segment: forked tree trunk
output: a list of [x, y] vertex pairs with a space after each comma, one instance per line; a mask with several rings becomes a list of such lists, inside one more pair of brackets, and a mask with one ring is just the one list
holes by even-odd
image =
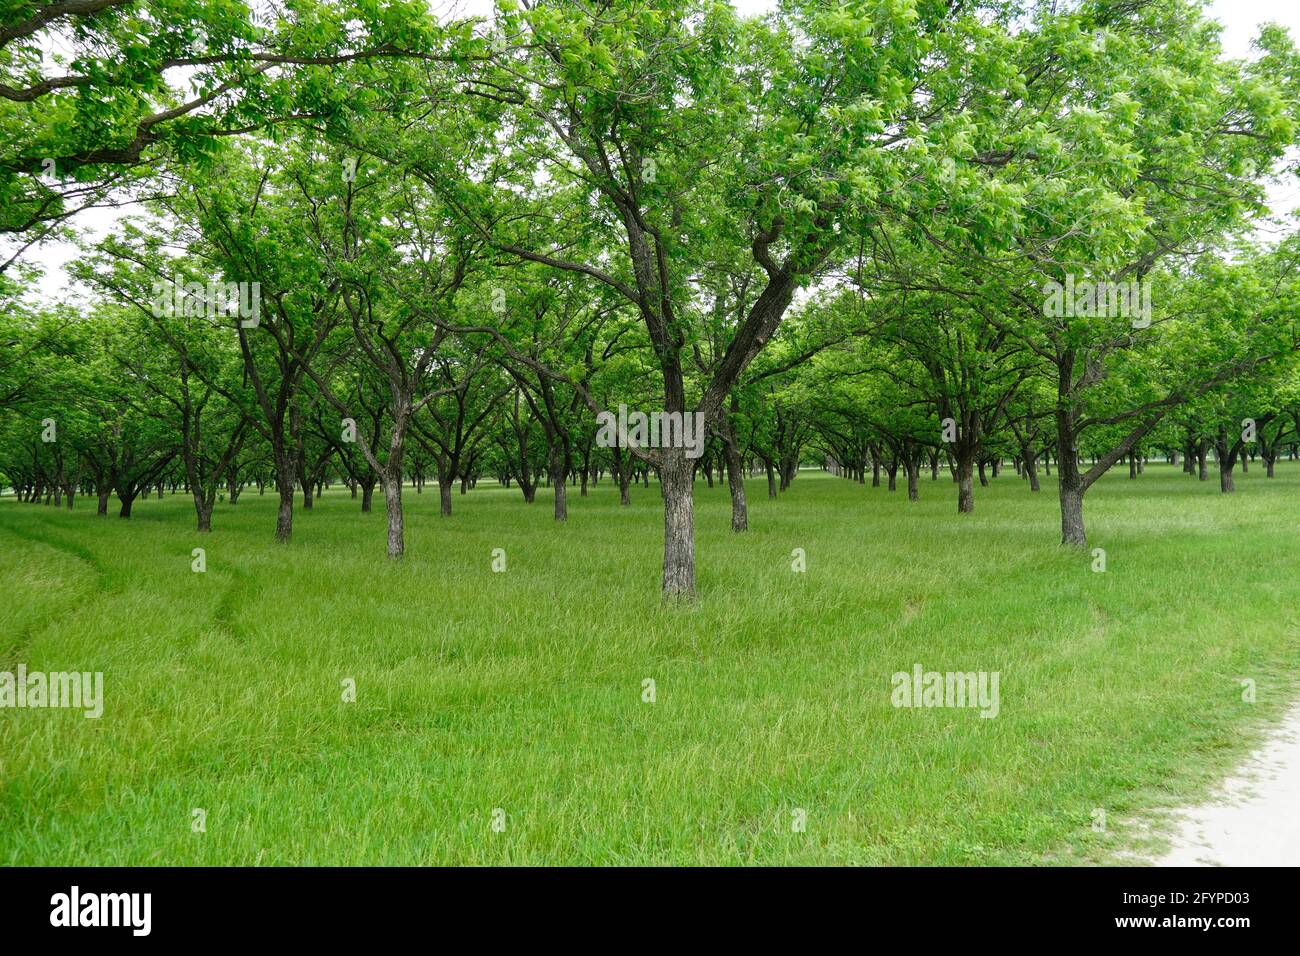
[[[732, 420], [725, 412], [720, 419], [721, 449], [727, 473], [732, 506], [731, 527], [734, 532], [742, 532], [748, 529], [747, 503], [745, 495], [743, 466], [735, 441]], [[732, 397], [731, 412], [738, 411], [738, 402]]]
[[1029, 481], [1031, 492], [1039, 492], [1040, 486], [1037, 469], [1036, 457], [1026, 449], [1023, 453], [1023, 459], [1022, 468]]

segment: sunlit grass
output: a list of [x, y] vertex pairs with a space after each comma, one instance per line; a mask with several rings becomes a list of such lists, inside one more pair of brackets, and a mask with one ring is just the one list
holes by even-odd
[[[1036, 496], [1009, 471], [976, 493], [976, 514], [957, 516], [952, 482], [923, 480], [922, 501], [806, 471], [778, 502], [750, 483], [751, 533], [730, 533], [726, 487], [697, 487], [699, 605], [667, 609], [658, 602], [661, 520], [657, 489], [635, 489], [628, 509], [607, 480], [571, 502], [568, 525], [555, 526], [545, 488], [531, 507], [515, 491], [480, 485], [441, 520], [436, 493], [407, 491], [408, 558], [397, 565], [385, 559], [382, 505], [370, 516], [338, 490], [295, 518], [294, 544], [276, 546], [272, 495], [218, 506], [212, 535], [196, 535], [187, 498], [140, 501], [130, 522], [95, 516], [93, 499], [79, 499], [73, 512], [0, 500], [0, 669], [104, 671], [106, 712], [100, 721], [62, 710], [0, 710], [0, 864], [819, 863], [912, 864], [1029, 863], [1108, 858], [1134, 811], [1198, 795], [1237, 758], [1291, 697], [1299, 654], [1300, 467], [1287, 464], [1271, 482], [1254, 468], [1232, 496], [1158, 465], [1136, 481], [1108, 475], [1086, 499], [1090, 546], [1106, 549], [1106, 573], [1092, 573], [1093, 555], [1059, 548], [1054, 479]], [[920, 663], [928, 670], [1000, 671], [1001, 715], [982, 720], [975, 710], [893, 708], [889, 676]], [[206, 548], [207, 573], [191, 572], [193, 547]], [[492, 549], [505, 548], [508, 571], [492, 573]], [[1092, 832], [1094, 808], [1107, 810], [1108, 833]], [[206, 833], [191, 831], [192, 809], [207, 810]], [[791, 571], [792, 549], [805, 549], [807, 573]], [[1242, 702], [1244, 678], [1257, 682], [1258, 703]], [[357, 702], [341, 701], [343, 679], [356, 680]], [[642, 702], [644, 679], [655, 680], [656, 702]], [[505, 810], [505, 832], [492, 830], [493, 808]], [[795, 809], [806, 812], [806, 832], [791, 829]]]

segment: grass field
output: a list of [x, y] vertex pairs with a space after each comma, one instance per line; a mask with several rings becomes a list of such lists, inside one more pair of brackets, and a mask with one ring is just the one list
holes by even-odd
[[[1270, 482], [1254, 467], [1231, 496], [1158, 465], [1134, 482], [1117, 470], [1092, 489], [1085, 504], [1091, 546], [1106, 549], [1106, 573], [1092, 572], [1093, 556], [1060, 550], [1054, 478], [1035, 496], [1009, 470], [976, 495], [976, 514], [958, 517], [952, 482], [922, 480], [922, 501], [806, 471], [778, 502], [751, 483], [751, 533], [731, 534], [726, 486], [697, 487], [698, 606], [666, 609], [658, 601], [661, 519], [657, 489], [635, 489], [628, 509], [607, 480], [571, 502], [568, 526], [555, 527], [544, 488], [531, 508], [515, 490], [485, 487], [455, 499], [452, 519], [438, 518], [436, 489], [407, 494], [408, 559], [396, 565], [384, 559], [382, 501], [369, 516], [339, 490], [296, 517], [292, 545], [273, 543], [275, 497], [247, 491], [237, 506], [218, 505], [211, 536], [196, 535], [188, 498], [140, 501], [130, 522], [94, 516], [94, 499], [79, 499], [73, 512], [0, 500], [0, 669], [104, 671], [104, 717], [91, 721], [78, 711], [0, 709], [0, 864], [1017, 864], [1105, 861], [1133, 843], [1145, 810], [1201, 796], [1293, 698], [1300, 653], [1300, 467], [1287, 463]], [[1000, 711], [894, 708], [889, 677], [918, 663], [928, 670], [1000, 671]], [[191, 548], [206, 548], [206, 573], [191, 572]], [[1257, 703], [1242, 702], [1243, 678], [1257, 682]], [[507, 571], [492, 572], [492, 549], [506, 549]], [[792, 572], [792, 549], [805, 549], [807, 572]], [[357, 701], [342, 701], [343, 679], [356, 680]], [[1093, 832], [1094, 808], [1107, 811], [1106, 833]], [[206, 833], [192, 830], [193, 809], [206, 810]], [[655, 702], [642, 701], [644, 679], [655, 680]]]

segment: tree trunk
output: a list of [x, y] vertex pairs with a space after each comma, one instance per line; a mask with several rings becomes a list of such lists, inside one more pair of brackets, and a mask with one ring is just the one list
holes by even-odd
[[554, 520], [558, 522], [567, 522], [567, 504], [566, 479], [562, 454], [557, 445], [555, 451], [552, 452], [549, 474], [554, 494]]
[[725, 457], [732, 508], [731, 527], [734, 532], [742, 532], [747, 530], [747, 506], [740, 456], [727, 436], [723, 441], [723, 452]]
[[664, 448], [662, 452], [663, 458], [660, 470], [661, 489], [664, 505], [664, 549], [662, 591], [664, 599], [691, 601], [695, 596], [695, 571], [693, 525], [693, 465], [685, 456], [683, 448]]
[[1216, 447], [1216, 456], [1219, 473], [1221, 493], [1235, 493], [1235, 485], [1233, 475], [1234, 468], [1236, 461], [1236, 455], [1221, 444]]
[[1084, 488], [1078, 468], [1078, 457], [1074, 444], [1074, 437], [1069, 410], [1058, 410], [1056, 414], [1057, 426], [1058, 476], [1062, 534], [1062, 544], [1082, 548], [1087, 546], [1082, 507]]
[[280, 463], [276, 480], [277, 489], [279, 496], [279, 504], [275, 536], [280, 543], [287, 543], [291, 540], [292, 529], [294, 500], [296, 489], [294, 474], [291, 463], [283, 458]]
[[193, 490], [193, 497], [196, 510], [198, 532], [211, 532], [211, 525], [212, 504], [206, 498], [203, 492], [199, 490]]
[[973, 485], [974, 473], [973, 462], [968, 458], [957, 461], [958, 505], [957, 509], [959, 513], [972, 513], [974, 509], [973, 492]]
[[440, 473], [438, 477], [438, 482], [440, 501], [440, 517], [450, 517], [452, 513], [452, 491], [453, 479]]
[[1067, 482], [1064, 477], [1059, 479], [1059, 489], [1062, 535], [1062, 544], [1086, 548], [1086, 535], [1084, 526], [1082, 506], [1083, 496], [1077, 485], [1077, 468], [1074, 468], [1076, 481], [1073, 485]]
[[1233, 477], [1233, 469], [1231, 464], [1226, 464], [1220, 463], [1219, 470], [1220, 478], [1221, 492], [1226, 493], [1231, 493], [1235, 492], [1235, 485]]
[[390, 559], [401, 559], [404, 554], [404, 519], [401, 496], [402, 482], [400, 475], [396, 477], [390, 475], [385, 477], [383, 484], [387, 522], [387, 554]]
[[1028, 446], [1021, 446], [1021, 458], [1020, 467], [1022, 478], [1028, 479], [1031, 492], [1036, 492], [1040, 490], [1039, 480], [1037, 470], [1037, 457]]

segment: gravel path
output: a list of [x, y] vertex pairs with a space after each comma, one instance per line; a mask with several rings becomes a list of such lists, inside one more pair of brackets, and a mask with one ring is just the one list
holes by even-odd
[[1221, 792], [1210, 803], [1177, 811], [1178, 828], [1170, 852], [1155, 861], [1156, 866], [1300, 866], [1300, 704], [1291, 710], [1282, 725], [1270, 735], [1266, 743], [1224, 784]]

